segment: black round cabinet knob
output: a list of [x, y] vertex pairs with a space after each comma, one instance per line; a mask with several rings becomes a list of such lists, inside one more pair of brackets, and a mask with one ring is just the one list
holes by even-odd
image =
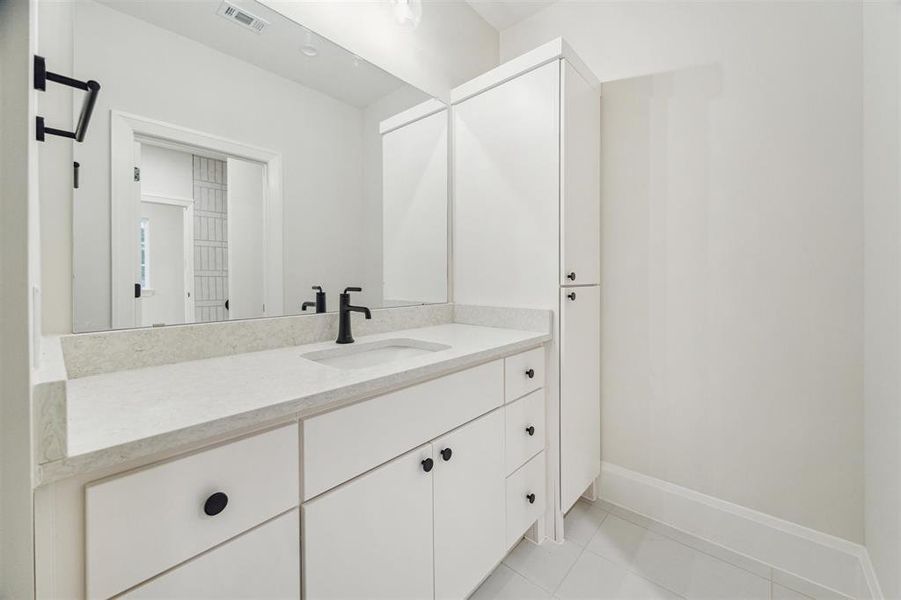
[[576, 299], [576, 293], [574, 291], [567, 295], [567, 296], [571, 301], [575, 301]]
[[430, 472], [434, 466], [434, 462], [431, 458], [427, 458], [421, 462], [422, 467], [425, 472]]
[[572, 281], [575, 281], [576, 277], [576, 276], [575, 272], [570, 272], [566, 277]]
[[449, 461], [451, 458], [453, 453], [451, 448], [445, 448], [440, 451], [441, 456], [444, 461]]
[[526, 428], [526, 432], [527, 432], [529, 436], [534, 436], [535, 431], [535, 427], [534, 426], [530, 426]]
[[534, 504], [536, 497], [534, 493], [530, 493], [525, 496], [530, 504]]
[[534, 378], [535, 373], [534, 369], [531, 369], [531, 368], [527, 370], [526, 369], [525, 374], [526, 376], [531, 379]]
[[211, 516], [217, 515], [225, 509], [228, 503], [228, 496], [222, 492], [216, 492], [207, 498], [204, 504], [204, 511], [206, 515]]

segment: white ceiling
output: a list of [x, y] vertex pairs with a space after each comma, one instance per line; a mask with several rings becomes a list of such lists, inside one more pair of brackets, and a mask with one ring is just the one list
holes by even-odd
[[499, 31], [514, 25], [556, 2], [556, 0], [465, 0], [486, 21]]
[[[313, 41], [319, 52], [315, 58], [306, 57], [300, 50], [306, 40], [307, 30], [276, 12], [252, 0], [229, 0], [234, 4], [269, 22], [264, 31], [258, 34], [216, 15], [222, 0], [161, 1], [157, 0], [99, 0], [110, 7], [196, 41], [221, 52], [231, 55], [286, 78], [358, 107], [364, 107], [407, 84], [394, 76], [355, 56], [345, 49], [313, 33]], [[423, 92], [423, 100], [429, 97]]]

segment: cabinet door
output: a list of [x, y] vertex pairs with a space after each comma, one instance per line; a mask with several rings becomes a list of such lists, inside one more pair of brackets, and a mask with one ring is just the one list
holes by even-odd
[[450, 433], [433, 443], [436, 460], [434, 485], [435, 535], [435, 597], [440, 600], [465, 598], [494, 567], [504, 554], [505, 521], [504, 423], [502, 410], [496, 410]]
[[302, 505], [303, 584], [306, 600], [333, 599], [348, 600], [382, 598], [422, 600], [433, 597], [433, 535], [432, 482], [434, 470], [426, 472], [422, 462], [432, 459], [432, 444], [427, 444]]
[[600, 363], [600, 295], [598, 286], [561, 289], [560, 328], [561, 359], [560, 366], [560, 380], [561, 508], [566, 512], [600, 473], [600, 382], [599, 375]]
[[126, 593], [123, 597], [131, 600], [164, 598], [168, 600], [234, 599], [240, 598], [281, 600], [300, 598], [300, 542], [298, 509], [294, 509], [188, 562], [157, 578]]
[[561, 230], [560, 285], [599, 285], [600, 267], [600, 202], [599, 181], [600, 159], [600, 109], [599, 92], [587, 83], [567, 62], [562, 62], [562, 114], [563, 130], [561, 144]]
[[559, 75], [560, 61], [554, 61], [454, 105], [454, 212], [453, 241], [454, 297], [456, 302], [494, 306], [553, 307], [557, 294], [548, 286], [558, 280], [559, 264]]

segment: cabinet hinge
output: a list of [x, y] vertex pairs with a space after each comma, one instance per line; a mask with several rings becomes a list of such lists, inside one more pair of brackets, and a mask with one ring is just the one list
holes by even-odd
[[133, 169], [133, 173], [134, 181], [136, 182], [140, 182], [141, 180], [141, 171], [139, 167], [135, 166]]

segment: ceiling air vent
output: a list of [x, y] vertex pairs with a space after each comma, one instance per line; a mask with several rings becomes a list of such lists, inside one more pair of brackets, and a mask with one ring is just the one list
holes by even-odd
[[222, 2], [217, 12], [217, 14], [235, 23], [259, 33], [270, 23], [228, 2]]

